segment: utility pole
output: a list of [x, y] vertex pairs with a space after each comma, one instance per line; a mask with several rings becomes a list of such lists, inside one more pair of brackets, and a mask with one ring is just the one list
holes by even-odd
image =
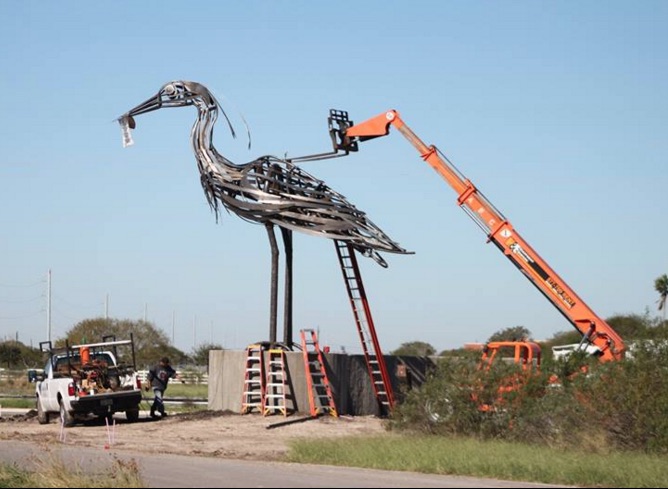
[[175, 311], [173, 311], [172, 316], [172, 346], [175, 346]]
[[193, 318], [193, 350], [196, 348], [197, 344], [196, 325], [196, 315], [194, 315]]
[[51, 269], [48, 269], [47, 282], [47, 340], [51, 342]]
[[109, 315], [109, 295], [107, 292], [105, 300], [105, 309], [104, 318], [107, 319], [108, 319]]
[[146, 322], [147, 322], [147, 303], [146, 302], [144, 308], [144, 312], [143, 321]]

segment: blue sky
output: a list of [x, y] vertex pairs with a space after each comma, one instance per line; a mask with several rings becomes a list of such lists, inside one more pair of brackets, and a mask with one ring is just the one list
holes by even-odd
[[[437, 145], [505, 216], [540, 255], [598, 315], [657, 313], [653, 279], [666, 272], [668, 160], [668, 2], [419, 1], [319, 2], [46, 2], [0, 1], [1, 110], [0, 119], [0, 335], [35, 344], [46, 339], [47, 272], [51, 270], [51, 328], [55, 338], [82, 319], [105, 315], [122, 319], [147, 319], [163, 329], [185, 351], [209, 340], [235, 349], [268, 337], [270, 255], [265, 230], [226, 213], [218, 224], [205, 202], [189, 140], [195, 109], [165, 110], [138, 117], [133, 146], [124, 150], [115, 118], [153, 94], [167, 81], [184, 78], [205, 84], [220, 98], [241, 136], [245, 118], [253, 137], [250, 151], [244, 137], [233, 140], [220, 125], [214, 141], [219, 151], [238, 164], [265, 154], [297, 156], [329, 150], [327, 116], [330, 108], [347, 110], [356, 123], [393, 108], [425, 142]], [[381, 345], [388, 351], [409, 340], [427, 341], [439, 350], [485, 339], [501, 328], [523, 325], [539, 340], [573, 328], [456, 206], [456, 196], [398, 132], [362, 144], [359, 153], [340, 159], [305, 164], [305, 169], [343, 194], [414, 256], [386, 255], [388, 270], [360, 256], [360, 265]], [[295, 328], [318, 328], [323, 344], [361, 351], [333, 245], [328, 240], [295, 234]]]

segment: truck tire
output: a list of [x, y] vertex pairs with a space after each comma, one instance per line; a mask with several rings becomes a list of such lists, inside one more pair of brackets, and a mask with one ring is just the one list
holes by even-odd
[[74, 425], [74, 419], [72, 415], [69, 411], [67, 411], [61, 399], [60, 404], [60, 418], [61, 424], [65, 427], [70, 427]]
[[39, 397], [38, 396], [36, 400], [37, 408], [37, 415], [38, 423], [41, 424], [48, 424], [50, 420], [50, 415], [43, 409], [41, 401]]
[[139, 419], [139, 409], [140, 408], [136, 407], [135, 408], [127, 409], [125, 413], [126, 414], [126, 418], [128, 422], [137, 422]]

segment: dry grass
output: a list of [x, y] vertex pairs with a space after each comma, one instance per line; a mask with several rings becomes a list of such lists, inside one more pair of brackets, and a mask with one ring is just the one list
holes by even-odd
[[111, 464], [104, 467], [84, 468], [80, 464], [66, 462], [58, 455], [48, 452], [43, 460], [36, 463], [36, 467], [31, 470], [19, 468], [15, 465], [0, 465], [0, 487], [13, 488], [65, 488], [69, 487], [90, 488], [138, 488], [147, 487], [143, 481], [136, 461], [132, 460], [127, 461], [114, 458]]

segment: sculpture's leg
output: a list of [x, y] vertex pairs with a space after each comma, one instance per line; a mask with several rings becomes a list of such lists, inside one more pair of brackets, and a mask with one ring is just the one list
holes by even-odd
[[280, 227], [283, 239], [285, 252], [285, 259], [284, 312], [284, 337], [283, 342], [288, 348], [292, 349], [293, 343], [293, 326], [292, 322], [293, 318], [293, 293], [292, 280], [293, 276], [292, 271], [293, 254], [292, 239], [292, 231], [286, 228]]
[[278, 264], [279, 252], [273, 228], [273, 224], [269, 223], [265, 223], [269, 239], [271, 250], [272, 259], [271, 270], [271, 282], [270, 305], [270, 343], [276, 343], [277, 337], [277, 294], [278, 290], [277, 286], [278, 276]]

